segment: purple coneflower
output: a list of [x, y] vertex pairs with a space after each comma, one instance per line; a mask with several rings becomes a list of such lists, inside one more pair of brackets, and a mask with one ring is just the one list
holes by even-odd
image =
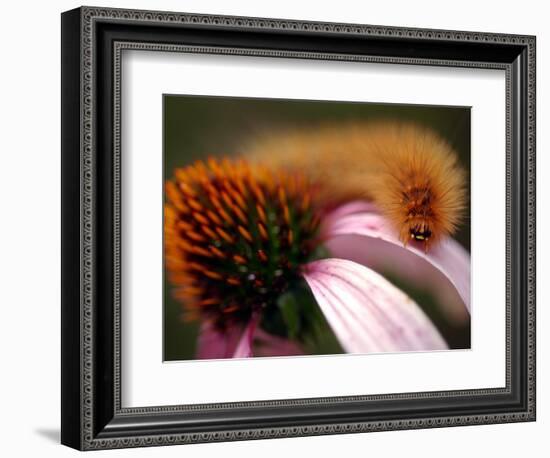
[[443, 239], [427, 253], [423, 244], [414, 240], [405, 247], [389, 223], [370, 202], [356, 201], [335, 203], [319, 201], [318, 184], [310, 183], [302, 174], [271, 170], [241, 161], [209, 159], [175, 171], [175, 178], [166, 184], [165, 229], [166, 265], [176, 298], [183, 302], [186, 319], [200, 321], [200, 333], [197, 344], [197, 358], [240, 358], [254, 356], [304, 355], [304, 342], [312, 336], [321, 319], [326, 321], [345, 352], [356, 353], [399, 351], [439, 350], [449, 348], [436, 327], [416, 303], [372, 268], [377, 265], [368, 257], [369, 247], [380, 247], [397, 263], [412, 257], [425, 279], [439, 277], [454, 287], [469, 308], [469, 256], [461, 246], [450, 238]]

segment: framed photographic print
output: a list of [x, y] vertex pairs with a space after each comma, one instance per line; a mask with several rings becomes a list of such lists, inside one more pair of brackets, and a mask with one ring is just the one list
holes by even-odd
[[535, 420], [535, 37], [526, 36], [82, 7], [62, 14], [62, 443], [81, 450], [526, 421]]

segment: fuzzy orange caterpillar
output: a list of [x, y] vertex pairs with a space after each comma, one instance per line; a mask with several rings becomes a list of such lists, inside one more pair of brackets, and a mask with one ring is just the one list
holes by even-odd
[[458, 163], [456, 155], [448, 143], [430, 129], [412, 123], [379, 122], [331, 125], [305, 131], [297, 131], [260, 138], [243, 149], [249, 158], [266, 163], [275, 168], [296, 169], [308, 174], [316, 181], [324, 184], [323, 192], [332, 199], [339, 200], [358, 198], [371, 200], [378, 206], [395, 228], [404, 244], [412, 239], [424, 242], [426, 250], [441, 237], [453, 234], [462, 219], [466, 203], [465, 173]]

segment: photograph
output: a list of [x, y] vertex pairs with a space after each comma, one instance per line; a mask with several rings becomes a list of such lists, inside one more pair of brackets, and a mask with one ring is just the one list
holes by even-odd
[[163, 94], [164, 206], [164, 361], [176, 361], [235, 358], [469, 350], [472, 313], [470, 306], [470, 190], [471, 110], [469, 106], [449, 106]]

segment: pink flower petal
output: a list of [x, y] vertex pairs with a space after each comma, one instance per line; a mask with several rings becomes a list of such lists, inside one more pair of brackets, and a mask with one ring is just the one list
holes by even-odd
[[378, 210], [373, 203], [366, 201], [359, 200], [357, 201], [353, 201], [343, 204], [339, 206], [333, 210], [325, 217], [324, 224], [329, 225], [343, 217], [346, 216], [358, 213], [375, 212]]
[[[400, 249], [388, 249], [385, 258], [386, 262], [397, 266], [404, 264], [404, 252], [413, 254], [416, 259], [426, 261], [430, 265], [414, 264], [414, 258], [409, 258], [407, 267], [410, 274], [414, 275], [423, 274], [425, 280], [430, 281], [429, 265], [442, 274], [455, 288], [467, 309], [470, 311], [470, 256], [460, 244], [451, 238], [445, 238], [436, 245], [431, 247], [428, 253], [424, 252], [423, 245], [412, 241], [405, 248], [402, 242], [398, 239], [396, 230], [392, 228], [384, 217], [375, 212], [364, 212], [358, 213], [346, 214], [338, 219], [329, 214], [323, 223], [323, 234], [327, 241], [327, 247], [335, 257], [348, 257], [350, 243], [355, 244], [356, 248], [360, 245], [349, 239], [347, 245], [340, 243], [333, 243], [332, 239], [339, 236], [357, 235], [390, 244]], [[357, 252], [354, 260], [363, 263]], [[370, 244], [365, 244], [365, 252], [369, 251]], [[374, 267], [368, 261], [364, 264]]]
[[237, 347], [243, 332], [241, 328], [237, 327], [228, 329], [225, 331], [218, 330], [208, 322], [202, 324], [199, 334], [197, 344], [197, 350], [196, 359], [219, 359], [232, 357]]
[[196, 359], [245, 358], [253, 356], [252, 345], [257, 325], [260, 318], [259, 314], [255, 313], [247, 324], [243, 327], [235, 326], [222, 331], [218, 330], [208, 322], [204, 322], [199, 333], [197, 344], [197, 350]]
[[333, 257], [350, 260], [370, 268], [379, 273], [391, 275], [431, 294], [436, 300], [447, 321], [455, 326], [459, 326], [470, 320], [470, 315], [455, 287], [443, 273], [431, 263], [409, 250], [403, 250], [403, 246], [389, 243], [381, 239], [372, 238], [356, 235], [335, 236], [325, 242], [325, 246]]
[[247, 358], [253, 356], [253, 350], [252, 348], [254, 339], [254, 335], [258, 323], [260, 318], [260, 313], [254, 313], [252, 317], [246, 326], [243, 333], [234, 352], [232, 356], [234, 358]]
[[435, 327], [416, 303], [380, 275], [368, 268], [348, 260], [338, 259], [325, 259], [306, 264], [304, 271], [304, 276], [328, 322], [345, 350], [350, 353], [433, 350], [448, 349], [447, 345]]

